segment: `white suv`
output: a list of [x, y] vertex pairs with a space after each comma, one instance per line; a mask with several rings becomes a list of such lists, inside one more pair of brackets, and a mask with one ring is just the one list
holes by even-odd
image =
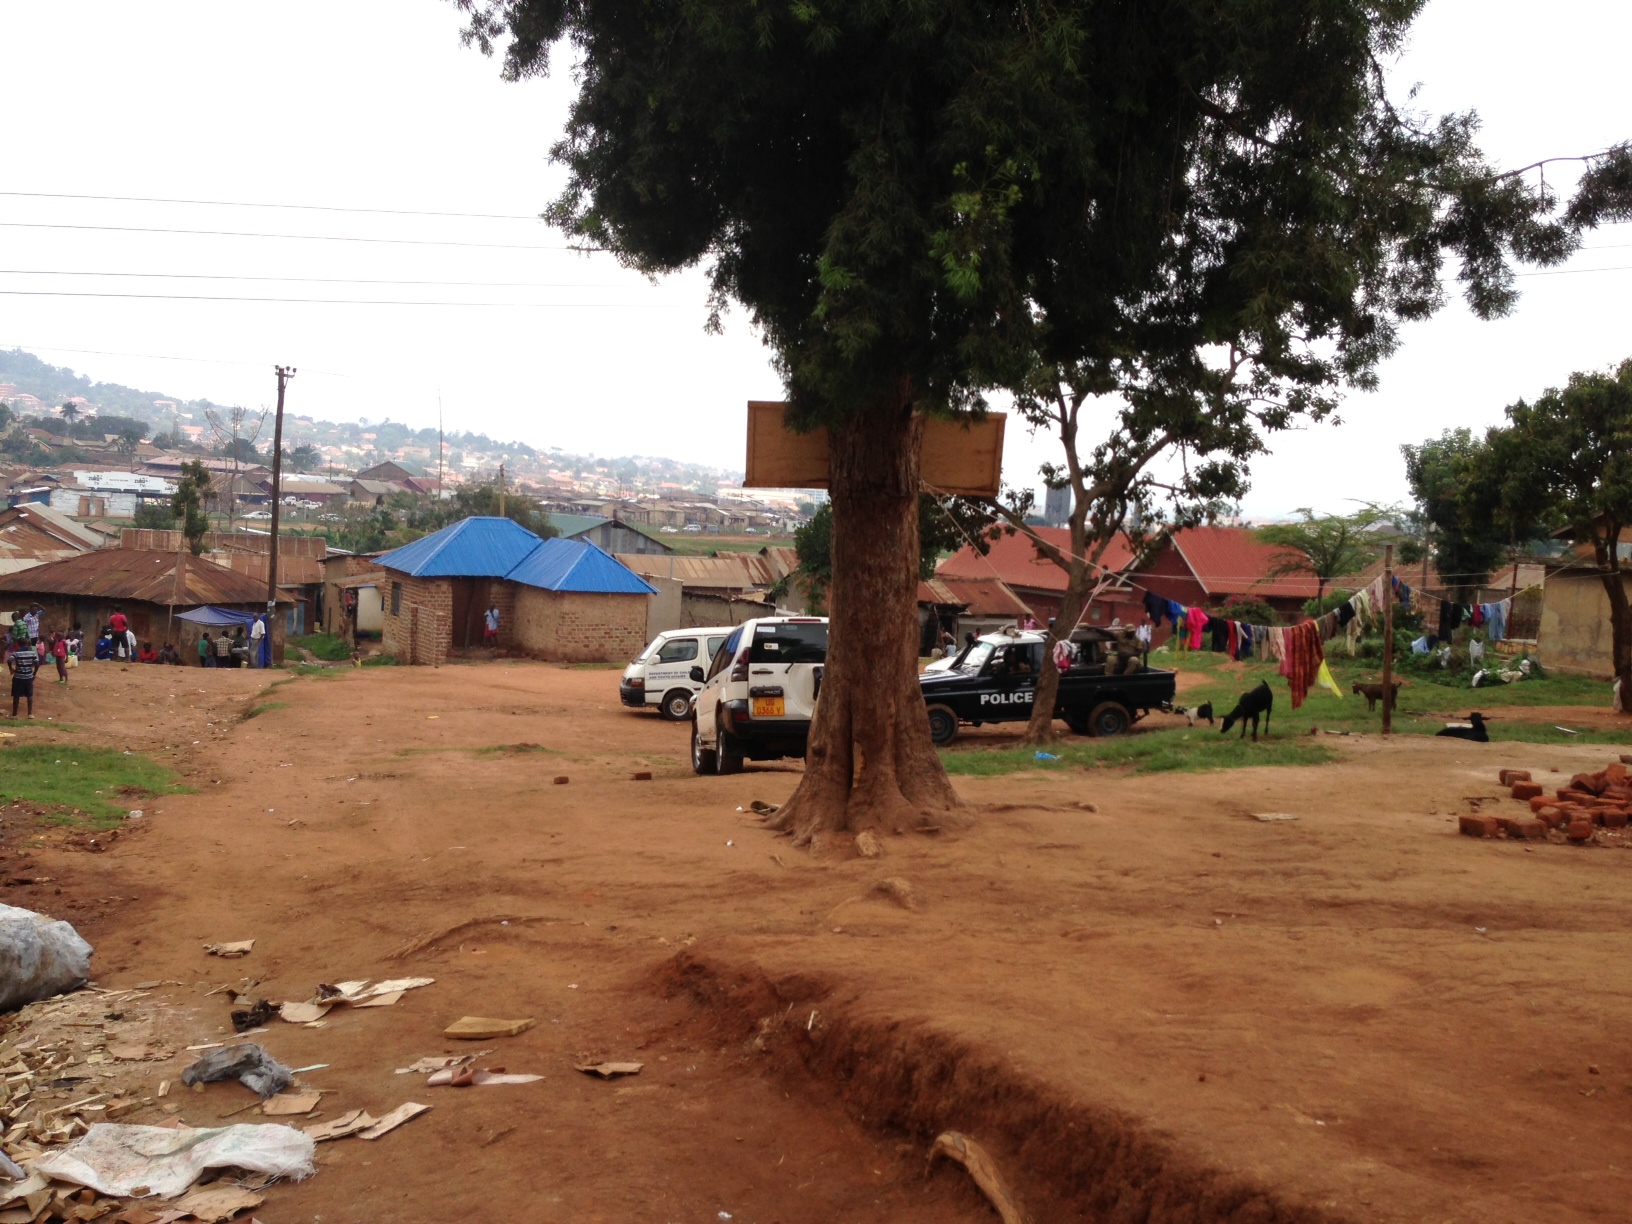
[[620, 699], [625, 706], [644, 708], [656, 707], [663, 717], [678, 721], [690, 716], [693, 696], [700, 684], [690, 673], [700, 665], [706, 666], [732, 631], [732, 626], [672, 630], [659, 634], [623, 672], [619, 687]]
[[692, 762], [695, 773], [739, 773], [746, 758], [761, 760], [804, 756], [826, 657], [828, 624], [825, 617], [775, 617], [750, 620], [733, 630], [713, 658], [706, 675], [699, 666], [691, 677], [703, 683], [692, 703]]

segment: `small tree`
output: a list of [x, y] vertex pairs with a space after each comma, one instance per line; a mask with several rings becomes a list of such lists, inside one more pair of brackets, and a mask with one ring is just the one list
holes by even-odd
[[1489, 430], [1484, 451], [1483, 504], [1474, 506], [1518, 534], [1539, 520], [1568, 528], [1578, 544], [1588, 547], [1609, 602], [1615, 710], [1632, 714], [1632, 609], [1627, 596], [1623, 533], [1632, 523], [1632, 358], [1611, 372], [1575, 373], [1563, 389], [1550, 389], [1531, 404], [1521, 400], [1506, 409], [1510, 425]]
[[61, 420], [66, 427], [65, 433], [71, 436], [75, 423], [81, 419], [84, 414], [77, 404], [67, 401], [62, 404], [59, 411]]
[[1372, 506], [1347, 516], [1317, 514], [1309, 508], [1299, 508], [1300, 521], [1267, 525], [1256, 532], [1259, 541], [1282, 550], [1269, 569], [1270, 576], [1309, 574], [1317, 579], [1316, 603], [1323, 600], [1326, 586], [1333, 578], [1356, 573], [1372, 563], [1380, 551], [1370, 530], [1389, 515], [1386, 511]]
[[188, 542], [193, 555], [200, 555], [204, 550], [203, 538], [209, 527], [208, 519], [204, 511], [204, 501], [211, 491], [211, 476], [200, 460], [195, 459], [183, 465], [176, 492], [171, 502], [172, 518], [181, 520], [181, 529]]
[[1489, 444], [1464, 427], [1416, 445], [1402, 445], [1407, 477], [1415, 503], [1414, 518], [1423, 526], [1429, 550], [1443, 579], [1462, 599], [1485, 581], [1514, 540], [1482, 506], [1490, 502], [1492, 491], [1479, 488], [1490, 468], [1485, 452]]

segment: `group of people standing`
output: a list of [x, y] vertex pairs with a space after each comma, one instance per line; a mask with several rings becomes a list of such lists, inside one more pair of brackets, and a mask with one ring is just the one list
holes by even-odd
[[243, 625], [235, 626], [230, 635], [224, 628], [213, 640], [207, 630], [201, 634], [198, 645], [199, 667], [235, 668], [248, 667], [256, 668], [268, 666], [265, 649], [266, 625], [264, 617], [256, 616], [247, 633]]
[[33, 718], [34, 687], [38, 672], [48, 657], [54, 662], [60, 684], [67, 685], [67, 668], [77, 666], [80, 641], [77, 629], [72, 635], [54, 632], [48, 642], [41, 638], [40, 619], [43, 608], [36, 604], [26, 611], [19, 609], [14, 613], [11, 628], [5, 639], [5, 666], [11, 679], [12, 719], [17, 717], [22, 703], [26, 702], [27, 716]]

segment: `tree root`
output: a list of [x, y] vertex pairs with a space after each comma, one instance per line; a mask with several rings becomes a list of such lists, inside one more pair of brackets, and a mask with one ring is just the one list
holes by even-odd
[[963, 1165], [979, 1188], [991, 1202], [1005, 1224], [1030, 1224], [1030, 1219], [1018, 1198], [1002, 1176], [988, 1152], [975, 1141], [959, 1132], [947, 1131], [937, 1137], [928, 1156], [931, 1166], [937, 1156], [945, 1156]]

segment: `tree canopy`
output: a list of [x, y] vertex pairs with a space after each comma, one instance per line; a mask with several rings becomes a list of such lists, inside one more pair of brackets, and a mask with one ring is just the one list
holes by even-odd
[[1375, 508], [1367, 508], [1348, 516], [1317, 513], [1309, 508], [1299, 508], [1297, 521], [1272, 524], [1259, 528], [1255, 535], [1260, 542], [1274, 547], [1280, 552], [1268, 571], [1273, 576], [1307, 574], [1317, 578], [1316, 603], [1323, 599], [1327, 584], [1334, 578], [1358, 573], [1374, 561], [1381, 550], [1371, 530], [1386, 517], [1386, 512]]

